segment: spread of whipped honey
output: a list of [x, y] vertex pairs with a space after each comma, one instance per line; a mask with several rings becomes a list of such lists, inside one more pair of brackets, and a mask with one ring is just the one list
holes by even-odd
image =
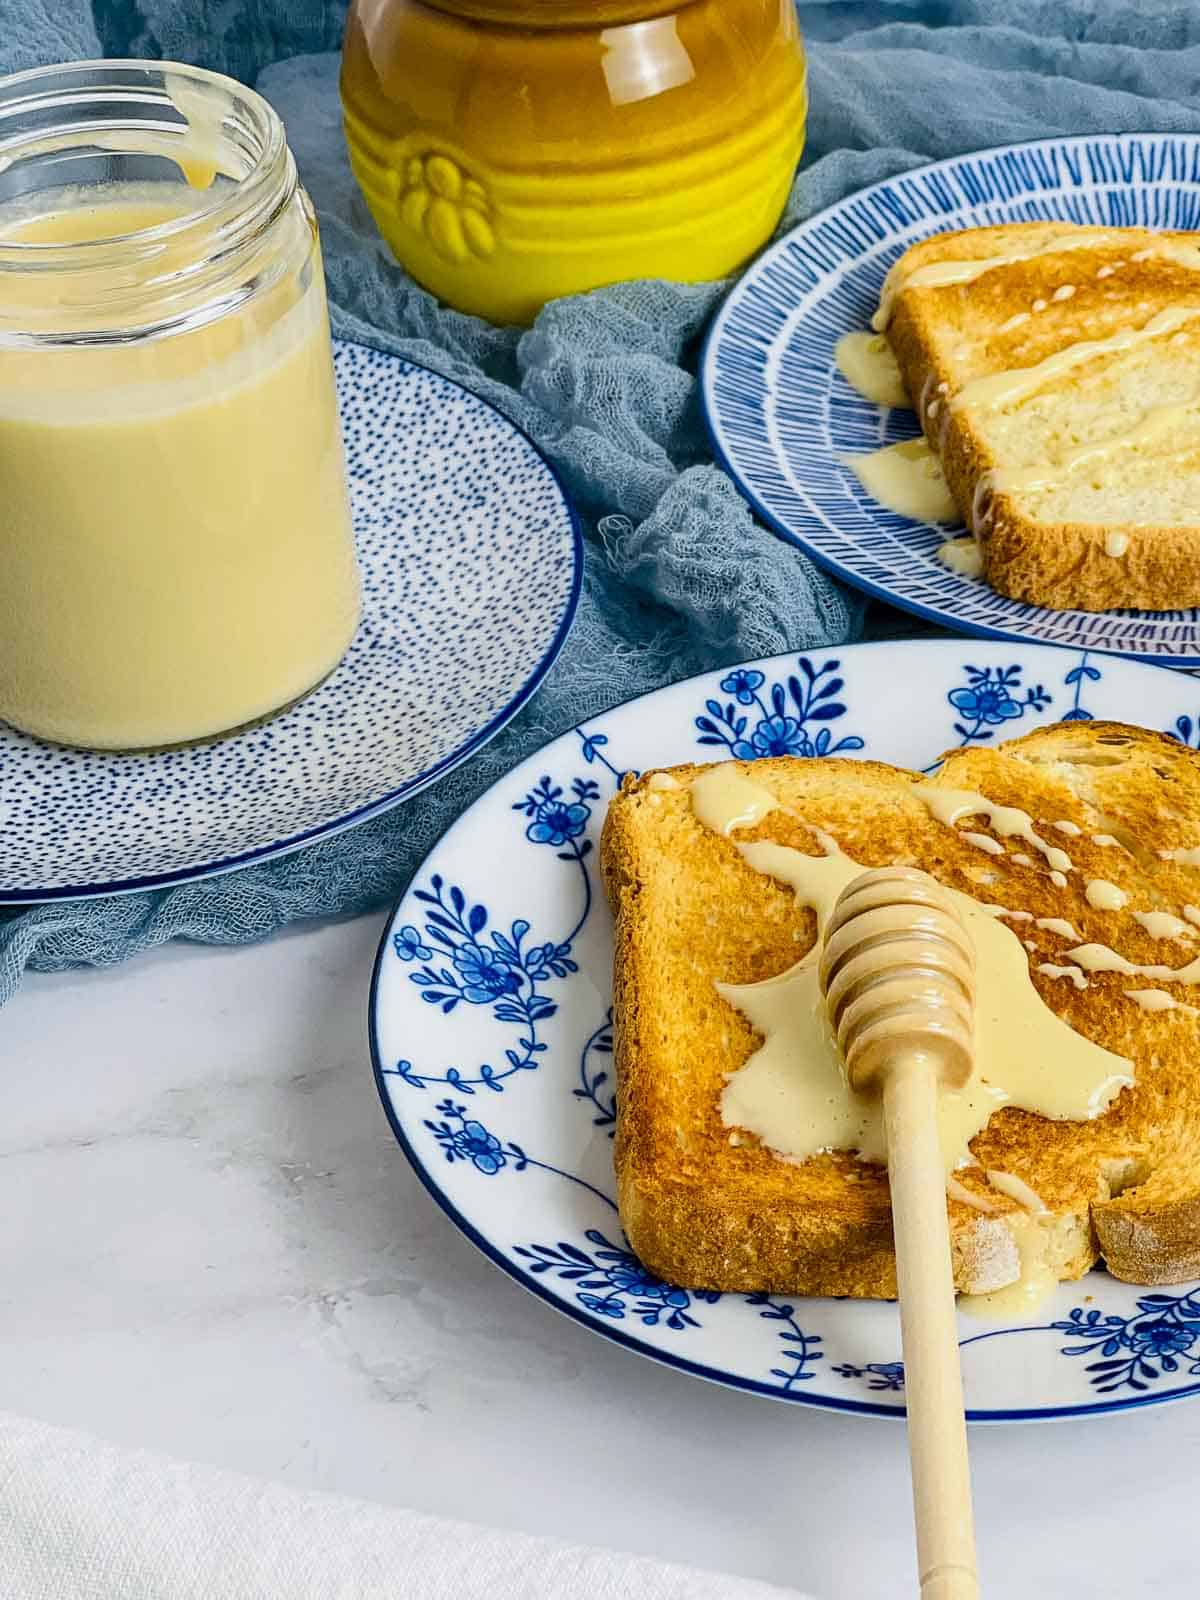
[[[824, 834], [824, 854], [814, 855], [766, 841], [734, 842], [747, 864], [793, 889], [799, 902], [815, 911], [819, 934], [813, 949], [790, 970], [755, 985], [719, 984], [720, 994], [744, 1014], [764, 1043], [728, 1081], [721, 1104], [724, 1123], [750, 1131], [778, 1155], [800, 1161], [823, 1150], [849, 1150], [872, 1162], [887, 1159], [879, 1100], [850, 1090], [827, 1018], [817, 972], [822, 933], [839, 895], [866, 868]], [[942, 1092], [939, 1102], [940, 1139], [947, 1173], [971, 1161], [969, 1143], [998, 1108], [1009, 1104], [1053, 1118], [1082, 1121], [1102, 1113], [1133, 1076], [1131, 1063], [1078, 1034], [1045, 1004], [1032, 983], [1026, 951], [999, 911], [955, 890], [946, 890], [965, 924], [977, 952], [976, 1071], [963, 1090]], [[730, 837], [780, 807], [777, 798], [734, 768], [717, 767], [694, 780], [691, 797], [697, 817], [706, 825]], [[972, 801], [962, 793], [924, 785], [933, 815], [955, 820]], [[993, 825], [1039, 840], [1025, 814], [984, 802], [993, 813]], [[1042, 845], [1057, 863], [1063, 856], [1058, 846]]]

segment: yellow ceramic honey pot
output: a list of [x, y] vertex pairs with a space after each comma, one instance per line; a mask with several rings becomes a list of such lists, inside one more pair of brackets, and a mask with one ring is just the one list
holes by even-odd
[[648, 277], [702, 282], [735, 271], [766, 241], [781, 215], [802, 145], [807, 102], [805, 64], [792, 0], [408, 0], [354, 0], [347, 26], [341, 79], [346, 129], [354, 171], [383, 235], [415, 279], [450, 304], [500, 322], [529, 322], [548, 299], [621, 280]]

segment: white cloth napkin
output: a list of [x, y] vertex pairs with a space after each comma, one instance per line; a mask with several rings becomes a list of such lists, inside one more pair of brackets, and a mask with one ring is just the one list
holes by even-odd
[[0, 1591], [9, 1600], [295, 1600], [561, 1600], [798, 1600], [772, 1586], [518, 1534], [502, 1532], [318, 1492], [300, 1492], [233, 1473], [114, 1446], [74, 1432], [0, 1414]]

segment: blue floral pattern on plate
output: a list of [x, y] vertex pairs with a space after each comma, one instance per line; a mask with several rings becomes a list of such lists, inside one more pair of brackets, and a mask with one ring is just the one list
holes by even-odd
[[886, 1362], [868, 1362], [862, 1365], [851, 1363], [840, 1363], [832, 1369], [837, 1376], [849, 1379], [862, 1380], [868, 1389], [877, 1391], [900, 1392], [904, 1387], [904, 1370], [902, 1361]]
[[[1168, 730], [1190, 744], [1200, 739], [1194, 681], [1114, 658], [1003, 644], [939, 641], [850, 647], [835, 653], [746, 663], [646, 696], [565, 735], [502, 781], [449, 830], [396, 910], [379, 954], [372, 1012], [372, 1044], [378, 1082], [391, 1123], [423, 1181], [454, 1220], [515, 1279], [595, 1330], [661, 1361], [767, 1396], [888, 1416], [903, 1414], [903, 1378], [895, 1306], [857, 1301], [798, 1301], [774, 1295], [710, 1294], [668, 1283], [638, 1263], [618, 1228], [612, 1160], [615, 1121], [610, 922], [593, 873], [606, 799], [627, 771], [769, 751], [776, 737], [794, 753], [858, 755], [920, 769], [956, 738], [967, 748], [1021, 734], [1058, 716], [1139, 722]], [[1036, 1325], [961, 1330], [966, 1392], [971, 1417], [992, 1420], [1107, 1410], [1200, 1391], [1200, 1284], [1152, 1295], [1096, 1272], [1081, 1285], [1063, 1285]]]
[[[958, 737], [960, 747], [979, 742], [1016, 737], [1020, 730], [1013, 726], [1030, 712], [1041, 714], [1057, 704], [1054, 694], [1038, 682], [1030, 686], [1023, 685], [1024, 666], [1020, 663], [979, 667], [964, 662], [962, 669], [964, 681], [949, 691], [946, 698], [956, 717], [952, 730]], [[1102, 681], [1103, 671], [1089, 660], [1089, 652], [1082, 652], [1063, 678], [1064, 690], [1072, 691], [1070, 705], [1060, 713], [1064, 721], [1092, 720], [1092, 713], [1083, 706], [1086, 686]], [[924, 770], [931, 770], [938, 765], [936, 761]]]
[[647, 1270], [627, 1248], [614, 1246], [599, 1229], [588, 1229], [585, 1238], [593, 1248], [590, 1252], [568, 1242], [552, 1246], [516, 1247], [515, 1254], [529, 1263], [529, 1271], [536, 1275], [552, 1272], [562, 1281], [573, 1285], [578, 1304], [595, 1315], [615, 1321], [623, 1321], [628, 1310], [646, 1327], [664, 1326], [676, 1332], [701, 1325], [691, 1311], [695, 1303], [715, 1304], [721, 1297], [715, 1291], [686, 1291], [661, 1280]]
[[612, 1008], [608, 1007], [604, 1021], [593, 1032], [586, 1041], [580, 1055], [579, 1085], [571, 1091], [576, 1098], [588, 1102], [594, 1110], [593, 1126], [609, 1129], [609, 1137], [613, 1136], [616, 1118], [615, 1090], [611, 1082], [611, 1064], [614, 1048]]
[[1006, 731], [1007, 725], [1022, 718], [1028, 710], [1043, 711], [1053, 697], [1039, 684], [1022, 690], [1022, 668], [1018, 662], [1005, 668], [964, 666], [967, 684], [950, 691], [947, 697], [951, 705], [964, 720], [955, 722], [954, 727], [963, 744], [994, 739], [999, 729], [1003, 736], [1011, 736], [1011, 730]]
[[[592, 901], [591, 879], [584, 864], [593, 842], [581, 838], [600, 790], [592, 780], [574, 779], [568, 796], [545, 775], [512, 809], [531, 819], [524, 833], [530, 842], [555, 847], [558, 859], [580, 866], [583, 884], [583, 908], [572, 930], [559, 941], [526, 943], [532, 925], [522, 919], [514, 920], [507, 932], [488, 928], [488, 909], [482, 904], [469, 905], [462, 889], [433, 874], [428, 887], [414, 889], [414, 898], [426, 907], [423, 936], [412, 923], [403, 925], [393, 936], [393, 948], [401, 961], [418, 965], [409, 978], [421, 991], [423, 1000], [449, 1016], [460, 1003], [490, 1007], [495, 1020], [518, 1026], [515, 1046], [506, 1047], [504, 1068], [481, 1062], [476, 1076], [464, 1075], [456, 1065], [433, 1075], [416, 1070], [406, 1058], [385, 1069], [417, 1088], [445, 1084], [469, 1096], [482, 1086], [500, 1093], [513, 1073], [534, 1070], [546, 1048], [537, 1029], [558, 1010], [544, 988], [553, 979], [564, 979], [579, 969], [571, 954], [572, 943], [589, 914]], [[451, 965], [434, 966], [432, 961], [447, 958]]]
[[[1067, 1357], [1100, 1356], [1085, 1365], [1091, 1385], [1101, 1395], [1125, 1390], [1143, 1394], [1162, 1377], [1182, 1373], [1200, 1378], [1200, 1291], [1192, 1289], [1180, 1295], [1154, 1294], [1137, 1299], [1135, 1312], [1124, 1317], [1077, 1305], [1064, 1318], [1040, 1325], [997, 1329], [960, 1341], [960, 1349], [987, 1339], [1040, 1332], [1066, 1334], [1077, 1342], [1060, 1345], [1060, 1353]], [[903, 1362], [842, 1363], [833, 1369], [840, 1377], [863, 1381], [869, 1389], [899, 1391], [905, 1387]]]
[[484, 1176], [493, 1177], [507, 1169], [520, 1174], [532, 1169], [553, 1174], [590, 1191], [614, 1211], [617, 1205], [609, 1196], [578, 1175], [528, 1155], [523, 1148], [511, 1140], [503, 1141], [481, 1122], [468, 1114], [466, 1108], [448, 1099], [437, 1106], [438, 1120], [426, 1118], [424, 1124], [448, 1164], [462, 1161]]
[[845, 685], [837, 673], [840, 663], [834, 658], [817, 669], [807, 656], [798, 659], [799, 673], [789, 673], [785, 682], [768, 683], [763, 672], [753, 669], [739, 669], [720, 681], [721, 692], [734, 697], [734, 702], [705, 701], [705, 714], [695, 719], [701, 745], [723, 745], [734, 759], [745, 760], [783, 756], [809, 757], [842, 754], [863, 749], [863, 740], [858, 735], [846, 735], [834, 742], [829, 723], [844, 717], [847, 707], [836, 698]]
[[951, 158], [872, 185], [800, 224], [759, 258], [727, 297], [711, 329], [702, 366], [702, 397], [716, 455], [763, 519], [844, 579], [869, 593], [952, 629], [986, 638], [1048, 643], [1183, 666], [1200, 666], [1200, 610], [1092, 613], [1051, 610], [1004, 598], [981, 580], [954, 572], [937, 559], [938, 548], [957, 531], [944, 524], [918, 523], [887, 510], [863, 489], [841, 458], [913, 437], [920, 431], [911, 410], [879, 408], [854, 392], [837, 370], [833, 350], [843, 333], [867, 328], [888, 269], [910, 245], [931, 234], [977, 226], [1058, 219], [1099, 225], [1191, 230], [1195, 225], [1195, 173], [1200, 162], [1200, 136], [1131, 133], [1050, 139]]

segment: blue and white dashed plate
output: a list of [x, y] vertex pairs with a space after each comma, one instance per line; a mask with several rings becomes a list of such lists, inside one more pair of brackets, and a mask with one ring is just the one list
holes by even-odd
[[565, 639], [579, 596], [583, 557], [575, 517], [554, 474], [523, 433], [482, 400], [433, 372], [358, 345], [337, 342], [335, 362], [364, 598], [364, 619], [342, 664], [317, 690], [285, 713], [228, 737], [157, 754], [67, 752], [0, 726], [0, 902], [74, 898], [180, 882], [276, 855], [345, 828], [405, 799], [459, 763], [497, 733], [538, 687]]
[[[998, 740], [1058, 719], [1112, 718], [1156, 727], [1189, 743], [1200, 742], [1200, 684], [1187, 677], [1119, 660], [1041, 647], [935, 641], [864, 645], [810, 657], [781, 657], [697, 678], [631, 702], [560, 738], [505, 777], [454, 825], [424, 863], [392, 917], [379, 951], [370, 1001], [372, 1053], [379, 1091], [394, 1132], [432, 1197], [479, 1248], [522, 1285], [586, 1327], [658, 1361], [756, 1394], [847, 1411], [897, 1417], [904, 1409], [898, 1314], [891, 1303], [692, 1293], [654, 1279], [627, 1250], [614, 1204], [610, 918], [597, 880], [596, 847], [607, 801], [625, 770], [689, 761], [782, 754], [863, 756], [923, 769], [949, 747]], [[1006, 1420], [1082, 1415], [1146, 1405], [1200, 1392], [1200, 1283], [1150, 1292], [1096, 1273], [1059, 1289], [1027, 1327], [960, 1320], [966, 1397], [973, 1420]]]
[[1003, 598], [982, 581], [952, 573], [936, 559], [937, 547], [962, 529], [915, 522], [882, 508], [838, 460], [839, 454], [870, 451], [919, 433], [912, 411], [883, 409], [861, 398], [835, 370], [833, 349], [844, 332], [868, 327], [887, 269], [913, 242], [939, 231], [1038, 219], [1184, 230], [1200, 227], [1200, 139], [1193, 135], [1130, 134], [1040, 141], [947, 160], [874, 185], [800, 225], [760, 259], [730, 295], [712, 327], [703, 364], [703, 398], [717, 454], [762, 518], [834, 573], [870, 594], [953, 629], [982, 637], [1041, 641], [1095, 651], [1116, 652], [1173, 666], [1200, 666], [1200, 611], [1084, 613], [1052, 611]]

